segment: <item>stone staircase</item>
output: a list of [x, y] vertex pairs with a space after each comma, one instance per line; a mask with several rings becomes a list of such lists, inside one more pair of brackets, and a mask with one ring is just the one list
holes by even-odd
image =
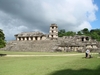
[[11, 51], [28, 51], [41, 52], [53, 52], [53, 48], [54, 48], [57, 42], [56, 40], [43, 40], [39, 41], [12, 41], [8, 42], [5, 48], [4, 49], [4, 50]]

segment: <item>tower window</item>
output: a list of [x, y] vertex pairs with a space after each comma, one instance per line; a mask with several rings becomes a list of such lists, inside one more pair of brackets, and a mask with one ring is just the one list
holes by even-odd
[[51, 28], [54, 29], [54, 27]]
[[52, 37], [53, 39], [53, 35], [51, 35]]

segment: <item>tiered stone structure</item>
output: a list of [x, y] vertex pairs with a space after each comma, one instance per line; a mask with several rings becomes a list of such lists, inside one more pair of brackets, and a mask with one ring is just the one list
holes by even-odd
[[49, 33], [49, 37], [51, 40], [59, 38], [58, 37], [58, 26], [55, 24], [51, 24]]
[[[25, 32], [18, 34], [15, 35], [16, 39], [17, 40], [13, 41], [7, 43], [5, 48], [1, 49], [3, 50], [16, 51], [28, 51], [43, 52], [49, 52], [62, 51], [67, 52], [72, 51], [85, 52], [86, 49], [89, 48], [91, 52], [92, 51], [98, 52], [98, 49], [100, 53], [100, 42], [99, 42], [95, 40], [91, 39], [91, 37], [83, 35], [79, 36], [79, 35], [72, 36], [68, 36], [58, 37], [58, 26], [55, 24], [51, 24], [49, 34], [44, 34], [40, 32]], [[54, 40], [55, 39], [57, 40]]]

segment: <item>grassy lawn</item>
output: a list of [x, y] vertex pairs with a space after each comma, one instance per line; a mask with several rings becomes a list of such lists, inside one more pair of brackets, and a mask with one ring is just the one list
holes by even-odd
[[80, 53], [74, 52], [67, 52], [69, 53], [65, 52], [20, 52], [8, 51], [0, 51], [0, 55], [1, 54], [14, 55], [52, 55], [57, 54], [55, 55], [60, 54], [77, 54], [75, 53], [79, 54]]
[[[63, 56], [53, 57], [55, 56], [51, 57], [50, 56], [46, 57], [42, 57], [44, 56], [40, 57], [0, 57], [0, 75], [99, 75], [100, 73], [100, 58], [96, 58], [99, 56], [95, 54], [94, 53], [93, 58], [88, 59], [90, 58], [85, 59], [87, 58], [82, 58], [84, 57], [83, 55], [73, 56], [65, 56], [61, 57]], [[37, 53], [38, 55], [38, 52]], [[39, 53], [40, 55], [40, 52]]]

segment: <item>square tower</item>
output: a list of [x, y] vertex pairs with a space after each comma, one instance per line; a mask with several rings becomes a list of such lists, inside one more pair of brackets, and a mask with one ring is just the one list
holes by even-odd
[[49, 34], [49, 38], [53, 40], [53, 39], [57, 39], [58, 37], [58, 28], [57, 24], [51, 24]]

